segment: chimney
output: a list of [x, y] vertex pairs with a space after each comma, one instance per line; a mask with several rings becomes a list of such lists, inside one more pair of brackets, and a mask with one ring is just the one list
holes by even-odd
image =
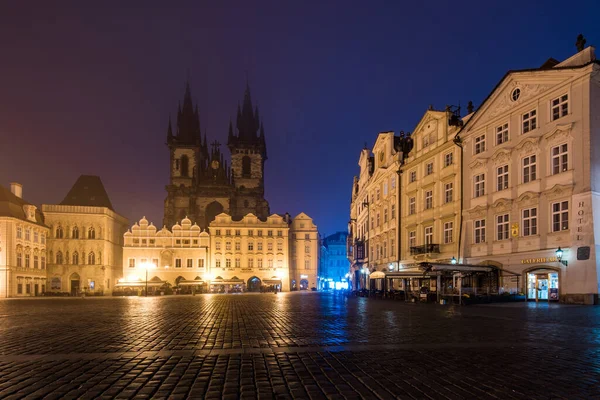
[[18, 183], [14, 182], [12, 182], [11, 184], [10, 182], [11, 191], [13, 194], [19, 198], [22, 198], [22, 185]]

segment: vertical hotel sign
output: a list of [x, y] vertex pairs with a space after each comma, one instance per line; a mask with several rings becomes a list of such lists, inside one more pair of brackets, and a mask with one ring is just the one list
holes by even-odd
[[571, 209], [573, 210], [571, 220], [571, 238], [574, 246], [587, 246], [592, 245], [591, 241], [593, 230], [593, 225], [592, 204], [591, 193], [589, 193], [574, 195], [572, 197]]

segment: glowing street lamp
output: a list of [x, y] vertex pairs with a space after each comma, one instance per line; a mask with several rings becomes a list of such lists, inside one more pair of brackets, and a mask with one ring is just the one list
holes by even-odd
[[451, 262], [451, 264], [455, 265], [456, 263], [457, 265], [457, 259], [454, 257], [452, 257]]
[[555, 253], [556, 255], [557, 261], [561, 263], [566, 266], [568, 265], [567, 261], [566, 260], [564, 261], [562, 260], [564, 252], [563, 251], [559, 246]]
[[145, 280], [145, 295], [147, 298], [148, 292], [148, 270], [151, 269], [155, 269], [156, 267], [156, 265], [155, 264], [146, 262], [147, 263], [142, 263], [141, 262], [140, 267], [145, 270], [145, 275], [146, 279]]

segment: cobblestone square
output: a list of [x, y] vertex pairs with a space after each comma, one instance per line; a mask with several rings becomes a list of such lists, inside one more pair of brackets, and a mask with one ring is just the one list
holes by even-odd
[[172, 398], [270, 398], [489, 399], [575, 399], [600, 398], [600, 309], [588, 306], [572, 306], [543, 303], [513, 303], [500, 305], [456, 307], [359, 298], [323, 293], [282, 293], [274, 294], [212, 295], [137, 298], [82, 298], [10, 300], [0, 301], [0, 398]]

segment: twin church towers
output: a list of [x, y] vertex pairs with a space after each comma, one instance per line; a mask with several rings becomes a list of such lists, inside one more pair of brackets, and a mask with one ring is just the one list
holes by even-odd
[[209, 144], [206, 133], [202, 135], [198, 110], [198, 106], [193, 104], [190, 87], [188, 82], [184, 96], [183, 105], [179, 105], [175, 127], [168, 120], [167, 143], [170, 153], [170, 183], [166, 186], [167, 194], [164, 206], [164, 216], [163, 223], [170, 229], [174, 224], [187, 216], [191, 221], [196, 223], [204, 230], [219, 213], [227, 213], [235, 219], [240, 219], [250, 212], [264, 221], [270, 214], [269, 204], [264, 197], [264, 165], [267, 158], [266, 144], [263, 126], [259, 116], [258, 107], [253, 108], [250, 90], [246, 85], [242, 107], [238, 105], [235, 130], [230, 120], [227, 144], [231, 154], [231, 165], [229, 166], [221, 150], [221, 144], [215, 140]]

